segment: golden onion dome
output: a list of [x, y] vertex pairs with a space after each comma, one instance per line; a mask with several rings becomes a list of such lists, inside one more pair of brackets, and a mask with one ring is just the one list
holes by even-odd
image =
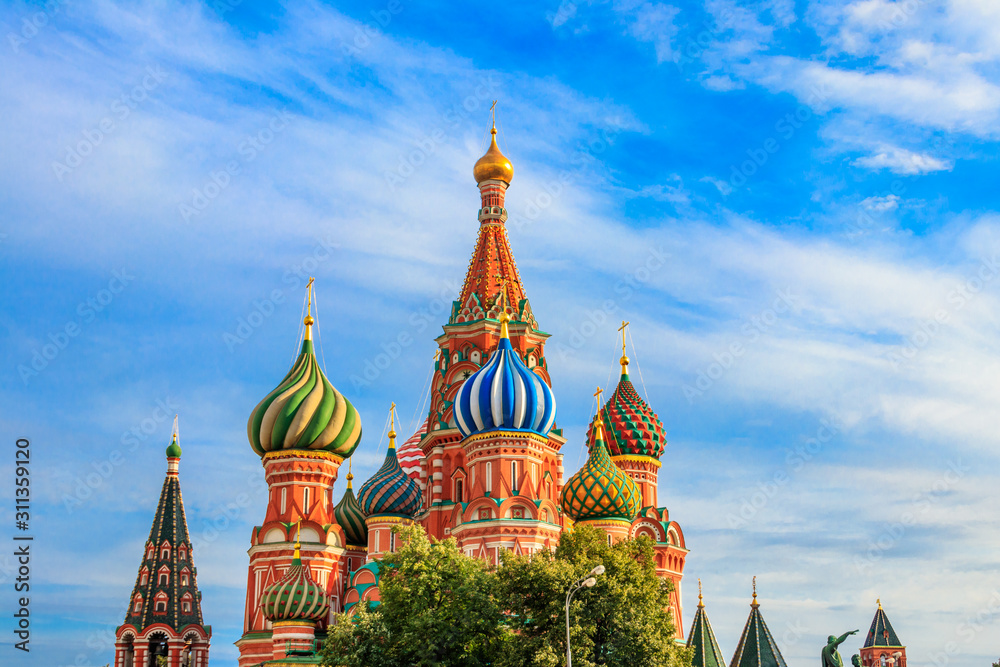
[[509, 185], [513, 175], [513, 167], [509, 160], [501, 152], [496, 141], [496, 130], [495, 125], [491, 130], [491, 143], [485, 154], [475, 163], [473, 172], [475, 180], [479, 184], [487, 180], [501, 180]]

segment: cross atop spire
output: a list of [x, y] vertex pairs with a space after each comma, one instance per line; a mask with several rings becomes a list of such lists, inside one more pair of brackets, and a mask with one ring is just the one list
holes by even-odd
[[492, 129], [492, 133], [495, 134], [496, 132], [495, 113], [495, 109], [497, 104], [497, 100], [494, 100], [491, 105], [490, 109], [491, 113]]
[[304, 336], [305, 340], [312, 340], [312, 333], [311, 328], [314, 323], [314, 319], [311, 314], [311, 306], [312, 302], [314, 277], [310, 277], [307, 286], [307, 308], [306, 315], [304, 319], [304, 324], [306, 328]]
[[627, 375], [627, 371], [629, 362], [629, 359], [626, 354], [626, 334], [627, 328], [630, 323], [631, 322], [623, 320], [621, 325], [617, 330], [621, 332], [622, 338], [622, 355], [620, 360], [622, 376]]
[[395, 444], [396, 432], [394, 428], [396, 405], [393, 401], [390, 407], [390, 429], [388, 434], [389, 438], [389, 449], [395, 449]]

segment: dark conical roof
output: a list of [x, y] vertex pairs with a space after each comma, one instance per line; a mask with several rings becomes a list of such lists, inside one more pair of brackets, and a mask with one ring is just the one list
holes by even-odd
[[877, 610], [864, 643], [865, 648], [878, 646], [883, 647], [901, 647], [903, 646], [891, 625], [879, 601]]
[[694, 648], [692, 667], [725, 667], [726, 664], [710, 623], [707, 616], [701, 594], [699, 592], [699, 603], [686, 644], [688, 648]]
[[730, 667], [788, 667], [761, 615], [755, 592], [751, 608], [751, 612], [736, 651], [730, 663]]
[[[125, 623], [132, 624], [140, 631], [153, 624], [165, 624], [178, 633], [191, 624], [203, 625], [200, 593], [197, 586], [197, 571], [193, 563], [192, 550], [177, 471], [178, 459], [168, 459], [168, 471], [164, 481], [154, 519], [125, 617]], [[184, 611], [182, 601], [190, 602], [189, 612]], [[157, 601], [163, 601], [162, 610], [157, 610]]]

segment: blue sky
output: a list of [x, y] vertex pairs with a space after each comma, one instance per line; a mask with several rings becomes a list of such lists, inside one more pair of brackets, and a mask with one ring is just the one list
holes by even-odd
[[[233, 664], [241, 627], [250, 529], [264, 516], [261, 469], [244, 436], [248, 412], [284, 375], [296, 350], [305, 275], [316, 275], [322, 352], [329, 378], [357, 405], [366, 426], [354, 471], [362, 480], [377, 468], [386, 406], [394, 400], [407, 421], [418, 411], [444, 309], [457, 294], [476, 238], [478, 197], [470, 167], [487, 146], [489, 101], [499, 99], [500, 144], [516, 168], [507, 200], [511, 243], [539, 325], [552, 334], [548, 355], [569, 473], [580, 465], [593, 387], [615, 376], [618, 320], [630, 319], [640, 386], [669, 431], [659, 494], [686, 533], [685, 626], [695, 611], [699, 576], [722, 649], [731, 655], [747, 615], [751, 577], [757, 574], [762, 610], [790, 664], [812, 663], [827, 634], [867, 627], [880, 597], [914, 664], [982, 665], [1000, 656], [996, 614], [1000, 611], [998, 462], [1000, 219], [997, 213], [1000, 8], [990, 1], [504, 3], [488, 7], [397, 3], [55, 3], [51, 15], [22, 2], [0, 8], [0, 277], [5, 285], [0, 321], [0, 415], [10, 454], [15, 437], [30, 437], [34, 454], [34, 649], [26, 665], [102, 665], [111, 660], [110, 634], [121, 620], [163, 479], [172, 412], [180, 412], [185, 500], [216, 662]], [[406, 341], [388, 367], [365, 377], [365, 367], [402, 335]], [[0, 509], [5, 535], [13, 524], [12, 502]], [[10, 578], [10, 559], [0, 556], [0, 578]], [[11, 455], [0, 466], [12, 489]], [[5, 584], [0, 601], [12, 609], [12, 590]]]

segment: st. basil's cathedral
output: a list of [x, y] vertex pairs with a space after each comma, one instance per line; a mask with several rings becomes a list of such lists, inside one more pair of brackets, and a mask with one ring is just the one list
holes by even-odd
[[[389, 444], [383, 465], [355, 491], [349, 466], [344, 493], [334, 495], [340, 468], [362, 444], [362, 419], [352, 403], [328, 381], [315, 356], [310, 286], [300, 354], [285, 377], [250, 413], [247, 438], [263, 465], [269, 495], [262, 522], [251, 531], [243, 635], [238, 639], [239, 667], [318, 664], [317, 650], [335, 614], [379, 604], [380, 558], [397, 547], [394, 527], [417, 522], [436, 540], [454, 538], [466, 555], [497, 564], [503, 548], [521, 554], [554, 549], [562, 532], [580, 523], [598, 527], [611, 542], [645, 535], [654, 542], [657, 573], [672, 582], [671, 608], [679, 642], [684, 642], [681, 591], [687, 549], [682, 528], [657, 501], [657, 481], [666, 444], [665, 426], [630, 381], [623, 322], [620, 382], [589, 423], [587, 460], [581, 469], [564, 479], [562, 446], [567, 442], [556, 422], [557, 404], [544, 351], [549, 334], [539, 329], [507, 239], [505, 195], [513, 176], [513, 166], [498, 148], [494, 125], [489, 148], [472, 170], [481, 196], [478, 239], [459, 295], [436, 343], [429, 412], [420, 429], [397, 448], [394, 411], [390, 411]], [[116, 631], [115, 667], [207, 667], [212, 632], [202, 619], [201, 600], [179, 485], [180, 448], [175, 437], [167, 451], [167, 476], [123, 624]], [[761, 615], [755, 589], [749, 618], [729, 667], [787, 667]], [[860, 659], [863, 667], [905, 667], [905, 654], [880, 605]], [[699, 593], [699, 606], [685, 643], [694, 648], [695, 667], [721, 667], [725, 664]]]

